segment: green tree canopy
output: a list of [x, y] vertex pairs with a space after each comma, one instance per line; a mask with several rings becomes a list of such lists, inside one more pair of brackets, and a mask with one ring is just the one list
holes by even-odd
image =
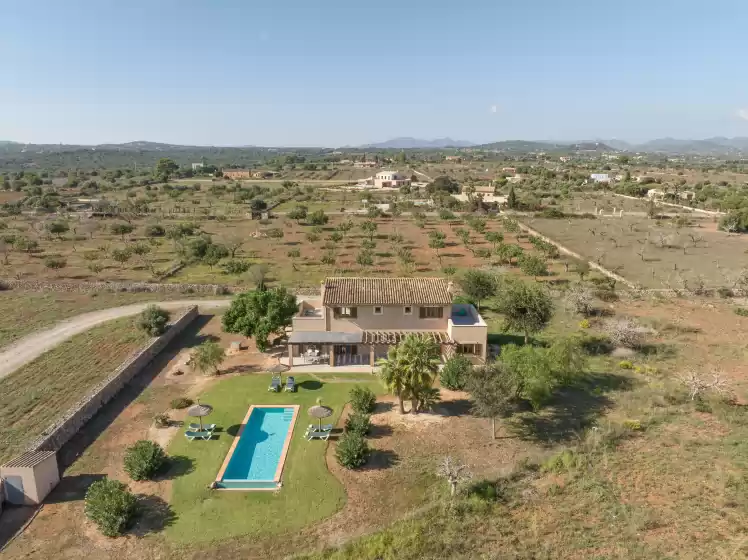
[[158, 162], [156, 166], [156, 175], [164, 179], [164, 180], [168, 180], [170, 176], [177, 172], [179, 168], [175, 161], [169, 158], [161, 158]]
[[508, 330], [516, 330], [524, 333], [525, 343], [529, 342], [529, 334], [538, 332], [544, 328], [551, 319], [554, 309], [553, 302], [546, 289], [535, 283], [529, 283], [518, 280], [504, 282], [499, 294], [497, 311], [504, 316], [504, 328]]
[[218, 373], [218, 368], [225, 358], [225, 352], [219, 344], [213, 341], [205, 341], [197, 347], [192, 357], [192, 361], [196, 369], [202, 373], [214, 375]]
[[229, 308], [223, 316], [222, 320], [224, 331], [232, 333], [239, 333], [255, 339], [258, 350], [265, 351], [268, 347], [268, 337], [272, 334], [291, 324], [291, 320], [297, 310], [296, 297], [284, 288], [280, 287], [269, 290], [257, 290], [239, 294], [233, 299]]
[[475, 301], [480, 311], [481, 301], [497, 294], [498, 282], [497, 278], [493, 273], [478, 269], [472, 269], [465, 272], [458, 280], [461, 289], [470, 300]]
[[514, 379], [506, 372], [504, 366], [500, 363], [496, 362], [484, 366], [470, 369], [466, 378], [465, 388], [471, 394], [473, 413], [478, 416], [491, 419], [491, 435], [494, 440], [496, 436], [496, 429], [495, 422], [496, 418], [506, 415], [511, 409], [513, 399], [516, 397], [516, 388]]

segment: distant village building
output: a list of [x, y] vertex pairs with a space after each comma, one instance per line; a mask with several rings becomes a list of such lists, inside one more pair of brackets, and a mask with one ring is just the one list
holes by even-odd
[[373, 161], [356, 161], [358, 162], [354, 162], [354, 168], [373, 168], [377, 166], [377, 163]]
[[252, 177], [252, 171], [248, 169], [226, 169], [222, 171], [223, 177], [234, 180], [241, 179], [248, 179]]
[[374, 177], [374, 188], [395, 188], [410, 184], [410, 179], [404, 175], [394, 171], [384, 171], [377, 173]]
[[647, 197], [654, 200], [655, 199], [664, 198], [665, 194], [665, 192], [659, 189], [649, 189], [647, 192]]
[[193, 163], [191, 164], [193, 172], [201, 169], [204, 168], [204, 164], [202, 163]]
[[502, 172], [507, 173], [516, 173], [516, 168], [514, 167], [503, 167], [502, 170]]
[[591, 178], [594, 182], [601, 183], [608, 183], [610, 182], [610, 178], [609, 174], [605, 173], [594, 173], [590, 175], [590, 180]]
[[462, 159], [461, 156], [453, 155], [448, 155], [450, 156], [445, 156], [445, 161], [461, 162]]
[[560, 161], [565, 163], [571, 161], [573, 157], [569, 156], [560, 156], [559, 159]]
[[254, 171], [252, 174], [252, 177], [258, 179], [262, 179], [271, 178], [279, 174], [278, 172], [266, 170], [262, 170], [258, 171]]
[[523, 177], [521, 174], [515, 174], [514, 176], [510, 177], [507, 178], [507, 182], [510, 183], [514, 184], [518, 183], [522, 181]]

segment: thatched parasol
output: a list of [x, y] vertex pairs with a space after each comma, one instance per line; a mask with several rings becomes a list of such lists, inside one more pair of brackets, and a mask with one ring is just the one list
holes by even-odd
[[321, 419], [329, 417], [333, 414], [333, 410], [330, 408], [321, 404], [322, 400], [318, 398], [317, 401], [317, 405], [311, 407], [308, 411], [309, 415], [319, 420], [319, 428], [321, 432]]
[[213, 409], [212, 405], [204, 404], [200, 404], [199, 401], [197, 403], [189, 408], [187, 412], [188, 416], [193, 417], [198, 417], [200, 424], [200, 429], [202, 432], [203, 428], [202, 418], [212, 413]]

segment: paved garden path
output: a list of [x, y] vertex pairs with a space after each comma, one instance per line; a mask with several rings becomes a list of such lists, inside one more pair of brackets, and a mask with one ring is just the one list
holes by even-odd
[[0, 349], [0, 380], [4, 377], [53, 348], [62, 342], [99, 324], [118, 318], [135, 315], [150, 305], [154, 304], [166, 309], [178, 309], [193, 305], [205, 308], [227, 307], [230, 303], [230, 299], [217, 299], [215, 300], [180, 300], [160, 302], [146, 302], [91, 312], [79, 315], [62, 321], [51, 327], [26, 336], [6, 347]]

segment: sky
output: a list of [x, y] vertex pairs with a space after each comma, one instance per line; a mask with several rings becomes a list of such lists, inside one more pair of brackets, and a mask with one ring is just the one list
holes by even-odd
[[614, 138], [637, 142], [660, 137], [695, 138], [748, 135], [748, 3], [744, 0], [512, 0], [379, 0], [375, 2], [340, 1], [178, 0], [0, 0], [0, 140], [40, 143], [91, 144], [142, 140], [195, 145], [328, 146], [358, 145], [403, 136], [487, 142], [511, 139], [571, 141]]

